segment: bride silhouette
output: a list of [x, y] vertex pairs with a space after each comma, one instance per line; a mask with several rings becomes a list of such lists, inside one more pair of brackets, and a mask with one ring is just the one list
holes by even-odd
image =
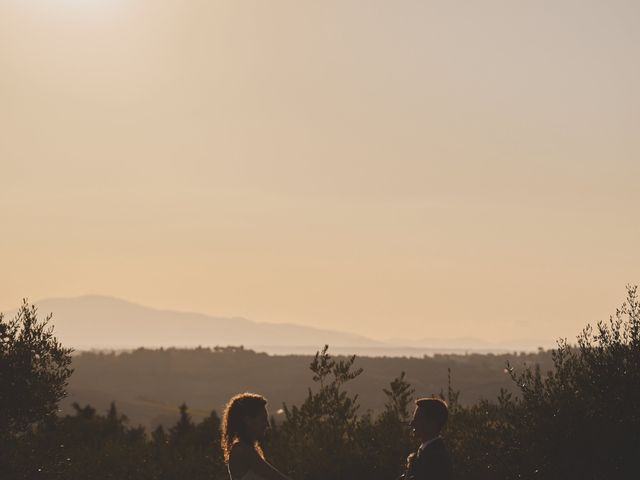
[[242, 393], [232, 397], [226, 404], [223, 416], [221, 430], [221, 444], [231, 480], [291, 480], [266, 461], [260, 444], [269, 426], [268, 416], [266, 408], [267, 400], [260, 395], [251, 393]]

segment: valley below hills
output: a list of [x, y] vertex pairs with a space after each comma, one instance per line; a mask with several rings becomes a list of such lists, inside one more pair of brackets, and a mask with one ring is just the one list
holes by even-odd
[[[278, 412], [285, 402], [289, 406], [300, 404], [314, 385], [309, 367], [313, 355], [271, 355], [237, 347], [217, 348], [175, 349], [138, 349], [126, 352], [81, 352], [73, 357], [74, 372], [69, 383], [69, 395], [61, 404], [63, 413], [73, 413], [73, 402], [83, 406], [88, 404], [100, 411], [106, 411], [114, 401], [119, 411], [127, 416], [133, 425], [141, 424], [150, 429], [158, 425], [171, 426], [177, 419], [179, 405], [186, 403], [194, 420], [199, 420], [207, 416], [214, 410], [220, 414], [226, 401], [234, 394], [247, 391], [259, 393], [267, 397], [271, 413], [278, 422]], [[504, 354], [438, 354], [421, 358], [401, 357], [356, 357], [356, 367], [363, 367], [363, 373], [347, 385], [348, 392], [358, 395], [361, 411], [380, 412], [384, 407], [386, 398], [383, 391], [393, 379], [406, 371], [406, 380], [413, 385], [417, 397], [447, 392], [450, 373], [452, 389], [460, 391], [460, 402], [470, 404], [483, 398], [495, 399], [501, 388], [515, 392], [516, 388], [506, 371], [507, 361], [517, 369], [525, 364], [540, 364], [543, 373], [552, 367], [550, 352], [540, 351], [536, 353]]]

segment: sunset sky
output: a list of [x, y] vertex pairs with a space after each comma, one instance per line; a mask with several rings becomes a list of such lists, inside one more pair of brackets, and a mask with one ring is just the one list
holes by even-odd
[[491, 340], [574, 337], [586, 323], [608, 318], [625, 297], [625, 284], [640, 284], [640, 2], [616, 0], [353, 1], [75, 0], [4, 0], [0, 5], [0, 310], [14, 309], [25, 296], [31, 300], [101, 293], [156, 307], [347, 330], [378, 339], [401, 336], [474, 336]]

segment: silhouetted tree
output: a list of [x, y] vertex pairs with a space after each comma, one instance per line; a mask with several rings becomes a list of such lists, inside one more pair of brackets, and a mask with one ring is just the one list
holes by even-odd
[[553, 352], [554, 368], [543, 377], [539, 368], [531, 367], [519, 373], [511, 369], [512, 379], [520, 386], [521, 395], [517, 402], [518, 417], [513, 420], [518, 434], [514, 443], [522, 478], [544, 477], [549, 479], [574, 478], [638, 478], [636, 460], [640, 454], [640, 413], [637, 408], [640, 403], [640, 305], [636, 287], [628, 287], [626, 301], [607, 322], [599, 322], [595, 329], [588, 325], [578, 337], [577, 346], [572, 346], [564, 340], [560, 341], [557, 349]]
[[24, 300], [15, 317], [7, 322], [0, 313], [0, 438], [25, 432], [30, 426], [56, 411], [58, 402], [66, 395], [67, 380], [71, 374], [71, 349], [63, 348], [53, 334], [53, 327], [47, 327], [52, 315], [38, 321], [36, 307], [29, 304]]
[[458, 478], [481, 479], [637, 479], [636, 459], [640, 456], [640, 414], [636, 407], [640, 402], [640, 306], [636, 287], [628, 287], [626, 301], [607, 322], [599, 322], [594, 330], [588, 325], [578, 337], [576, 346], [564, 340], [559, 341], [558, 348], [552, 351], [554, 368], [543, 374], [538, 365], [530, 365], [519, 371], [507, 365], [508, 371], [519, 390], [518, 396], [502, 390], [496, 401], [484, 400], [467, 407], [454, 404], [453, 414], [445, 432], [452, 448], [455, 472]]
[[343, 386], [362, 373], [362, 368], [354, 368], [355, 356], [342, 360], [334, 360], [328, 353], [327, 345], [321, 351], [317, 352], [309, 367], [312, 373], [312, 379], [320, 387], [315, 391], [309, 388], [307, 397], [301, 405], [291, 407], [284, 405], [285, 420], [277, 431], [272, 433], [271, 449], [282, 468], [287, 470], [296, 478], [305, 478], [310, 480], [324, 478], [353, 478], [353, 467], [358, 463], [358, 455], [353, 449], [358, 419], [357, 412], [359, 407], [356, 395], [349, 395]]

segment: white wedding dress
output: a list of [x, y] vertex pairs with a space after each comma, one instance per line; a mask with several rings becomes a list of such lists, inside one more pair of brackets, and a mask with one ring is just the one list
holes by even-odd
[[257, 474], [251, 470], [248, 470], [241, 478], [237, 479], [233, 477], [229, 468], [228, 468], [230, 480], [264, 480], [264, 477], [261, 476]]
[[261, 476], [255, 473], [251, 470], [248, 470], [240, 480], [263, 480], [265, 479]]

